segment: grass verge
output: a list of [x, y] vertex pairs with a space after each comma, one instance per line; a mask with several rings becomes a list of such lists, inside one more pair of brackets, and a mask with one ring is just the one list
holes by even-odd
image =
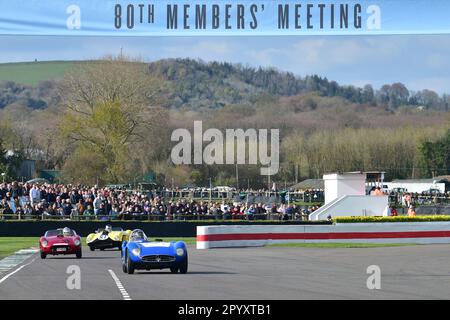
[[[39, 237], [0, 237], [0, 259], [10, 255], [17, 251], [21, 249], [26, 249], [32, 247], [39, 247]], [[173, 238], [169, 238], [157, 238], [166, 241], [183, 241], [189, 245], [196, 245], [196, 237], [189, 237]], [[154, 240], [153, 236], [150, 240]]]
[[317, 248], [367, 248], [388, 247], [392, 247], [407, 246], [418, 245], [416, 244], [382, 244], [360, 243], [281, 243], [277, 244], [272, 244], [267, 247], [294, 247]]
[[26, 249], [32, 247], [38, 247], [39, 243], [39, 237], [0, 237], [0, 259], [5, 257], [21, 249]]
[[337, 217], [333, 219], [333, 222], [338, 223], [378, 223], [397, 222], [401, 223], [402, 222], [446, 222], [450, 221], [450, 215], [422, 215], [420, 216], [416, 216], [412, 217], [406, 216], [377, 217], [367, 217], [361, 216], [353, 217], [355, 216], [341, 217]]
[[[174, 241], [183, 241], [188, 245], [195, 245], [196, 243], [196, 238], [194, 237], [187, 237], [175, 238], [168, 237], [170, 238], [159, 238], [157, 239], [162, 239], [164, 241], [169, 241], [167, 242]], [[154, 240], [154, 238], [149, 239], [152, 240]], [[156, 236], [155, 240], [157, 238]]]

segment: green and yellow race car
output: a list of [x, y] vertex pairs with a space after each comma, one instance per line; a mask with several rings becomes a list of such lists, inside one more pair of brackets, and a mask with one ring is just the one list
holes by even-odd
[[124, 231], [121, 227], [114, 227], [114, 228], [108, 225], [103, 229], [99, 229], [92, 233], [88, 235], [86, 239], [86, 243], [89, 247], [91, 251], [98, 249], [102, 250], [109, 248], [117, 248], [121, 251], [122, 243], [123, 241], [127, 241], [132, 231], [128, 230]]

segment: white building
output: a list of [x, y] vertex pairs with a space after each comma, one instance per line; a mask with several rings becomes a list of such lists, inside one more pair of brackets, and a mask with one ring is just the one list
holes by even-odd
[[328, 174], [323, 176], [325, 189], [325, 204], [321, 208], [310, 214], [309, 220], [325, 220], [329, 217], [333, 218], [340, 216], [386, 216], [388, 211], [388, 196], [371, 196], [366, 195], [366, 173], [362, 172], [351, 172], [347, 173], [340, 173]]

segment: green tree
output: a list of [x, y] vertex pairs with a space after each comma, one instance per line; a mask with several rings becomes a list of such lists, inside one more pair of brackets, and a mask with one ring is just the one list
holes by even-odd
[[434, 177], [443, 174], [448, 174], [450, 167], [450, 130], [448, 130], [445, 136], [435, 141], [429, 141], [431, 140], [423, 141], [419, 146], [419, 150], [422, 156], [422, 159], [426, 169], [427, 173], [432, 175]]
[[116, 182], [128, 179], [127, 173], [128, 157], [130, 150], [129, 148], [132, 136], [137, 125], [134, 120], [127, 117], [121, 107], [120, 102], [107, 102], [94, 106], [91, 114], [87, 116], [82, 116], [74, 114], [68, 114], [63, 121], [61, 128], [63, 136], [77, 142], [76, 151], [76, 155], [81, 158], [85, 158], [89, 154], [97, 156], [93, 161], [84, 161], [80, 162], [80, 168], [75, 172], [92, 171], [91, 165], [98, 166], [99, 163], [104, 163], [104, 168], [98, 168], [107, 175], [101, 174], [107, 181]]
[[8, 151], [3, 147], [3, 142], [0, 138], [0, 173], [5, 175], [0, 177], [0, 182], [2, 182], [4, 178], [6, 181], [15, 179], [15, 171], [19, 166], [23, 159], [23, 154], [19, 150], [15, 150], [12, 154], [8, 155]]
[[[161, 93], [164, 89], [165, 82], [149, 73], [144, 63], [130, 61], [120, 57], [86, 64], [66, 76], [60, 88], [60, 92], [66, 108], [64, 117], [60, 124], [60, 135], [74, 152], [67, 155], [66, 160], [65, 170], [77, 168], [74, 172], [89, 172], [92, 176], [101, 177], [103, 182], [125, 182], [150, 170], [154, 161], [164, 159], [167, 153], [165, 144], [169, 143], [168, 112], [159, 106]], [[64, 176], [73, 178], [73, 172], [63, 172]], [[77, 164], [76, 159], [85, 159]], [[86, 161], [94, 156], [93, 161]]]

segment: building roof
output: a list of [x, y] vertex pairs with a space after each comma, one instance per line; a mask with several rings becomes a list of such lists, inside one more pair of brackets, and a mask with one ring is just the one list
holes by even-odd
[[324, 180], [322, 179], [308, 179], [294, 185], [289, 188], [291, 190], [297, 190], [316, 189], [324, 189]]
[[450, 180], [448, 179], [443, 179], [440, 177], [434, 177], [436, 178], [418, 179], [406, 179], [401, 180], [399, 179], [391, 181], [394, 183], [448, 183]]

